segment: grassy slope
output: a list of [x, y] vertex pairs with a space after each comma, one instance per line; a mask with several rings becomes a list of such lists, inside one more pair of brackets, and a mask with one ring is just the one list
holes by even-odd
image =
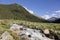
[[9, 29], [11, 24], [13, 23], [22, 24], [27, 26], [32, 27], [38, 26], [39, 28], [44, 29], [48, 28], [49, 29], [53, 29], [59, 31], [60, 29], [60, 24], [54, 23], [45, 23], [33, 22], [26, 21], [20, 20], [0, 20], [0, 31], [5, 29], [5, 30]]
[[[33, 27], [38, 26], [39, 28], [45, 30], [43, 29], [49, 28], [47, 29], [52, 29], [58, 31], [60, 31], [60, 24], [54, 23], [44, 23], [36, 22], [32, 22], [21, 20], [0, 20], [0, 35], [5, 31], [9, 31], [7, 32], [11, 31], [9, 29], [11, 24], [13, 23], [22, 24], [26, 26], [28, 26], [32, 28], [35, 28]], [[20, 40], [20, 37], [16, 36], [15, 34], [10, 32], [14, 38], [16, 40]], [[60, 35], [59, 33], [56, 35]]]
[[30, 13], [26, 10], [24, 10], [26, 9], [21, 6], [16, 4], [5, 5], [1, 4], [0, 4], [0, 19], [10, 19], [23, 20], [29, 21], [36, 22], [34, 21], [39, 22], [45, 22], [45, 20], [41, 18], [39, 18]]

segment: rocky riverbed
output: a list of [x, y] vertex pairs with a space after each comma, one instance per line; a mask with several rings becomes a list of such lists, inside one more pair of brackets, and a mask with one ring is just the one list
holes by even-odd
[[[21, 37], [22, 40], [60, 40], [58, 39], [54, 39], [54, 36], [51, 37], [53, 38], [50, 38], [48, 37], [50, 33], [48, 29], [44, 30], [44, 31], [38, 28], [37, 27], [33, 29], [28, 27], [16, 24], [12, 24], [10, 28], [10, 31], [15, 32], [16, 35]], [[14, 38], [10, 35], [11, 34], [6, 31], [1, 35], [0, 40], [14, 40]], [[45, 33], [45, 34], [44, 35], [44, 33]], [[51, 36], [51, 35], [50, 34], [50, 36]]]

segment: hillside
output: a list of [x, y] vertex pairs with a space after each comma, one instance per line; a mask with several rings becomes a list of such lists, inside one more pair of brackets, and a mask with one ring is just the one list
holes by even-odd
[[0, 19], [10, 19], [19, 20], [23, 20], [35, 22], [45, 22], [45, 20], [40, 17], [40, 18], [30, 13], [24, 8], [20, 5], [16, 4], [10, 4], [8, 5], [4, 4], [0, 4]]
[[47, 20], [48, 21], [52, 23], [60, 23], [60, 18], [53, 17]]
[[56, 19], [54, 23], [60, 23], [60, 19], [59, 17], [57, 20]]

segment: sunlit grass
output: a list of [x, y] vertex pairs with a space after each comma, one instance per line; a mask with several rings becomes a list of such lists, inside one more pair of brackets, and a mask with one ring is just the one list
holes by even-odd
[[[60, 31], [60, 22], [59, 24], [57, 23], [44, 23], [36, 22], [32, 22], [21, 20], [0, 20], [0, 35], [5, 31], [9, 31], [10, 25], [11, 27], [11, 24], [15, 23], [23, 25], [28, 26], [31, 28], [34, 28], [36, 26], [41, 29], [43, 30], [47, 28], [48, 29], [52, 29], [58, 31]], [[59, 32], [58, 35], [60, 35]], [[17, 39], [19, 38], [17, 37], [16, 37]], [[14, 35], [13, 34], [13, 36], [14, 36]]]

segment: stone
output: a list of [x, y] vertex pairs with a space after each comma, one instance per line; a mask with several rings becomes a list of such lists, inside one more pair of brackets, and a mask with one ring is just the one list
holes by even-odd
[[[43, 30], [40, 30], [39, 28], [36, 27], [36, 29], [32, 29], [32, 28], [24, 27], [17, 24], [14, 24], [11, 26], [11, 29], [13, 30], [13, 29], [16, 29], [16, 30], [12, 31], [14, 32], [23, 39], [22, 40], [52, 40], [44, 35], [43, 32], [39, 32]], [[47, 29], [44, 30], [44, 32], [45, 34], [50, 34], [49, 30]], [[16, 28], [18, 28], [16, 29]], [[12, 28], [13, 28], [13, 29]], [[18, 29], [18, 30], [17, 30]]]
[[16, 24], [12, 24], [10, 28], [11, 31], [16, 30], [17, 28], [17, 30], [23, 27], [23, 26]]
[[6, 31], [0, 36], [0, 40], [14, 40], [12, 36]]
[[50, 34], [49, 29], [45, 29], [44, 32], [44, 34]]

